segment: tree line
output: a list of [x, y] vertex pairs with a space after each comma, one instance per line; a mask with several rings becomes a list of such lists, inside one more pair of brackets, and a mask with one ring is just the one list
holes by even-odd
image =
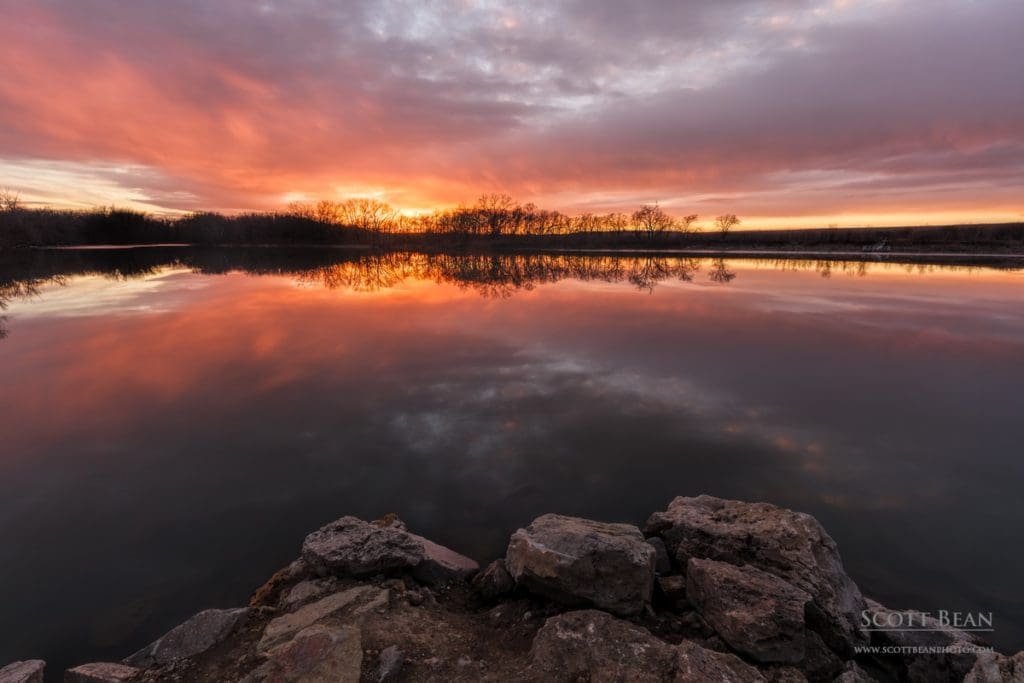
[[184, 243], [198, 245], [359, 245], [398, 249], [497, 248], [659, 249], [664, 248], [823, 249], [969, 251], [1008, 250], [1017, 253], [1024, 249], [1024, 223], [893, 228], [834, 228], [744, 231], [734, 230], [742, 223], [734, 213], [711, 217], [702, 225], [698, 214], [673, 215], [657, 204], [645, 204], [630, 214], [621, 212], [569, 214], [516, 201], [507, 194], [483, 194], [474, 204], [412, 216], [405, 215], [383, 201], [371, 198], [295, 203], [279, 211], [228, 215], [212, 212], [197, 212], [171, 219], [128, 209], [110, 207], [81, 211], [27, 208], [16, 193], [0, 190], [0, 248], [35, 246]]
[[[187, 242], [195, 244], [258, 243], [380, 243], [385, 236], [476, 239], [527, 236], [541, 237], [601, 233], [630, 235], [634, 239], [654, 240], [666, 234], [684, 235], [700, 231], [697, 214], [673, 216], [656, 204], [644, 205], [631, 214], [615, 212], [603, 214], [586, 213], [574, 215], [517, 202], [507, 194], [484, 194], [473, 204], [414, 216], [404, 215], [384, 201], [370, 198], [293, 203], [281, 211], [228, 216], [213, 212], [198, 212], [177, 218], [164, 218], [132, 210], [112, 207], [85, 211], [70, 211], [25, 208], [16, 194], [0, 190], [0, 246]], [[734, 214], [715, 217], [714, 228], [724, 235], [741, 222]]]
[[[512, 235], [558, 235], [594, 232], [632, 232], [638, 236], [652, 237], [665, 232], [691, 233], [702, 230], [697, 223], [698, 215], [673, 216], [656, 204], [647, 204], [630, 214], [615, 212], [603, 214], [586, 213], [570, 215], [554, 210], [540, 208], [532, 203], [521, 204], [506, 193], [482, 194], [473, 205], [413, 216], [405, 216], [386, 203], [375, 199], [358, 198], [341, 201], [322, 200], [315, 203], [292, 203], [287, 210], [290, 214], [329, 224], [354, 227], [376, 232], [403, 232], [498, 237]], [[714, 218], [715, 230], [726, 233], [741, 222], [735, 214], [726, 214]]]

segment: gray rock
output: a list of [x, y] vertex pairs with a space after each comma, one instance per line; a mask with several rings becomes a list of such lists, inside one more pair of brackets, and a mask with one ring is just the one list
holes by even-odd
[[834, 679], [833, 683], [876, 683], [876, 679], [868, 674], [864, 669], [854, 662], [850, 660], [846, 665], [841, 673]]
[[687, 606], [686, 595], [686, 578], [678, 575], [672, 575], [668, 576], [660, 576], [656, 578], [656, 585], [658, 593], [673, 608], [678, 608], [682, 606]]
[[201, 653], [228, 637], [250, 612], [250, 608], [237, 608], [235, 609], [210, 609], [199, 612], [146, 647], [125, 659], [124, 664], [144, 668], [165, 664]]
[[672, 571], [672, 567], [671, 560], [664, 542], [661, 538], [655, 536], [647, 539], [647, 543], [651, 545], [655, 550], [655, 571], [659, 574], [666, 574]]
[[290, 610], [315, 598], [320, 597], [330, 591], [334, 588], [334, 584], [331, 580], [323, 579], [316, 579], [303, 581], [294, 586], [281, 598], [279, 606], [285, 610]]
[[141, 676], [144, 670], [134, 667], [117, 663], [102, 662], [84, 664], [65, 671], [64, 683], [121, 683], [133, 680]]
[[479, 565], [471, 559], [420, 536], [408, 532], [402, 522], [396, 518], [377, 522], [366, 522], [353, 517], [343, 517], [308, 535], [303, 543], [302, 558], [320, 576], [336, 575], [341, 576], [364, 577], [407, 569], [412, 570], [415, 577], [424, 582], [436, 585], [454, 580], [467, 579], [479, 570]]
[[515, 582], [508, 570], [503, 559], [498, 559], [489, 564], [483, 571], [476, 575], [473, 581], [473, 587], [480, 596], [487, 600], [492, 600], [511, 591], [515, 588]]
[[811, 599], [810, 595], [775, 576], [751, 566], [738, 566], [722, 562], [693, 558], [687, 564], [687, 596], [706, 621], [731, 648], [760, 662], [771, 663], [798, 663], [805, 655], [805, 636], [804, 607]]
[[257, 647], [257, 651], [266, 652], [290, 639], [298, 632], [314, 624], [324, 618], [347, 608], [369, 603], [383, 595], [387, 597], [387, 591], [371, 586], [358, 586], [341, 592], [336, 593], [304, 606], [292, 613], [282, 615], [274, 619], [265, 627], [263, 635]]
[[397, 679], [405, 660], [404, 654], [397, 646], [391, 645], [380, 652], [377, 676], [378, 683], [389, 683]]
[[683, 641], [677, 648], [677, 665], [674, 683], [763, 683], [767, 681], [757, 669], [747, 664], [735, 655], [717, 652], [702, 647], [691, 641]]
[[530, 665], [524, 675], [527, 680], [569, 681], [584, 680], [595, 682], [629, 681], [633, 683], [659, 683], [672, 680], [676, 665], [676, 649], [655, 637], [644, 629], [597, 610], [583, 610], [570, 612], [549, 618], [535, 636], [530, 653]]
[[621, 615], [637, 615], [650, 602], [654, 577], [655, 549], [644, 540], [638, 528], [630, 525], [605, 523], [565, 516], [549, 514], [535, 519], [527, 528], [517, 530], [511, 538], [506, 555], [507, 568], [517, 583], [532, 591], [570, 605], [590, 604]]
[[774, 666], [772, 667], [764, 667], [762, 670], [763, 675], [772, 683], [808, 683], [808, 678], [797, 668], [790, 666]]
[[978, 654], [974, 665], [964, 678], [964, 683], [1024, 683], [1024, 650], [1012, 656], [1007, 656], [993, 652], [985, 652]]
[[396, 570], [409, 569], [419, 564], [424, 558], [423, 544], [401, 528], [373, 524], [354, 517], [346, 516], [332, 522], [307, 536], [302, 546], [302, 557], [309, 566], [321, 576], [335, 575], [359, 577], [365, 577]]
[[[955, 645], [976, 646], [983, 642], [975, 635], [944, 625], [934, 618], [913, 610], [892, 610], [872, 600], [867, 600], [867, 614], [872, 623], [882, 624], [882, 630], [872, 631], [872, 643], [879, 646], [916, 647], [947, 647]], [[972, 670], [977, 660], [977, 655], [972, 653], [920, 653], [905, 657], [883, 657], [883, 662], [892, 664], [895, 659], [898, 666], [905, 669], [901, 676], [911, 683], [946, 680], [959, 682]]]
[[358, 683], [361, 674], [363, 653], [360, 630], [357, 626], [331, 626], [323, 624], [314, 624], [296, 633], [292, 639], [277, 646], [268, 653], [268, 660], [244, 679], [245, 683], [289, 683], [306, 682]]
[[737, 564], [747, 564], [775, 575], [812, 596], [817, 617], [811, 627], [819, 632], [828, 646], [845, 658], [852, 658], [854, 646], [866, 644], [869, 640], [860, 625], [861, 612], [865, 609], [864, 599], [856, 585], [844, 572], [836, 544], [813, 517], [765, 503], [750, 503], [700, 496], [695, 498], [679, 497], [672, 501], [666, 511], [652, 514], [645, 527], [645, 534], [662, 536], [670, 554], [683, 565], [691, 558], [706, 558]]
[[0, 669], [0, 683], [43, 683], [45, 666], [45, 661], [41, 660], [24, 660], [11, 663]]
[[420, 542], [423, 548], [423, 559], [413, 568], [413, 576], [420, 581], [433, 585], [439, 585], [458, 580], [468, 580], [479, 571], [479, 563], [448, 548], [440, 545], [420, 536], [408, 534], [414, 539]]

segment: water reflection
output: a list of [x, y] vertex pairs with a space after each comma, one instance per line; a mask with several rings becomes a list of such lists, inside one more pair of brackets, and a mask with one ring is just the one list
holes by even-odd
[[869, 593], [897, 606], [994, 611], [1001, 645], [1018, 650], [1024, 641], [1021, 595], [1024, 465], [1020, 459], [1024, 340], [1020, 272], [856, 263], [818, 263], [633, 257], [384, 255], [334, 251], [214, 250], [139, 254], [42, 254], [3, 271], [9, 329], [0, 369], [0, 661], [41, 655], [56, 663], [121, 656], [200, 607], [240, 603], [255, 584], [294, 555], [303, 532], [345, 512], [370, 517], [395, 509], [416, 529], [484, 560], [500, 554], [511, 530], [547, 510], [636, 523], [677, 494], [702, 493], [770, 501], [815, 513], [837, 538], [848, 568]]
[[[412, 279], [469, 288], [487, 297], [506, 298], [523, 291], [568, 279], [583, 282], [627, 283], [649, 293], [660, 283], [671, 281], [699, 283], [702, 271], [708, 283], [729, 284], [738, 276], [726, 258], [697, 258], [681, 256], [567, 254], [433, 254], [392, 252], [382, 253], [330, 248], [213, 248], [191, 249], [169, 248], [106, 249], [21, 251], [0, 261], [0, 311], [12, 300], [34, 297], [40, 285], [64, 282], [68, 276], [94, 274], [117, 280], [141, 279], [168, 268], [186, 268], [201, 274], [221, 274], [238, 271], [254, 275], [290, 275], [306, 285], [371, 293], [392, 288]], [[943, 263], [880, 263], [863, 260], [768, 258], [742, 259], [743, 265], [792, 272], [814, 271], [826, 280], [836, 273], [863, 277], [872, 272], [973, 275], [996, 272], [1019, 273], [1014, 261], [993, 263], [986, 266]]]

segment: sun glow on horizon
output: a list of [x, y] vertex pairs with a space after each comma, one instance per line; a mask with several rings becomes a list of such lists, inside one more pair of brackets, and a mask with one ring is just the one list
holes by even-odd
[[298, 8], [253, 12], [250, 3], [227, 0], [203, 12], [183, 12], [174, 4], [134, 4], [106, 12], [69, 0], [11, 5], [0, 28], [0, 59], [11, 67], [0, 82], [0, 185], [20, 194], [27, 205], [79, 209], [113, 205], [169, 216], [209, 210], [230, 214], [279, 210], [293, 202], [367, 197], [386, 202], [407, 218], [471, 203], [481, 194], [498, 192], [570, 215], [631, 211], [656, 202], [672, 215], [701, 215], [738, 214], [747, 229], [955, 224], [1024, 220], [1024, 101], [1019, 92], [1019, 65], [1024, 62], [1024, 5], [1014, 0], [964, 4], [954, 0], [765, 2], [761, 3], [671, 3], [627, 8], [598, 0], [577, 6], [529, 2], [513, 10], [489, 2], [412, 6], [311, 1]]

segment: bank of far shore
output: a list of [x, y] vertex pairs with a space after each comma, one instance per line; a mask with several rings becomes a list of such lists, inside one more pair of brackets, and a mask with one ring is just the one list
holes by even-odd
[[[788, 682], [951, 681], [972, 683], [1024, 681], [1024, 651], [1011, 656], [994, 651], [982, 638], [993, 618], [987, 613], [936, 614], [890, 609], [866, 597], [844, 571], [836, 544], [813, 517], [771, 505], [703, 497], [674, 499], [664, 511], [653, 513], [643, 527], [547, 514], [513, 533], [504, 557], [481, 569], [475, 561], [411, 532], [395, 514], [372, 522], [345, 516], [307, 535], [298, 558], [254, 591], [248, 605], [204, 610], [120, 662], [82, 662], [63, 673], [63, 680], [78, 683], [133, 681], [562, 681]], [[43, 681], [45, 661], [25, 659], [0, 668], [0, 683]]]
[[0, 210], [0, 251], [39, 247], [67, 247], [187, 244], [193, 246], [341, 246], [397, 250], [464, 251], [560, 251], [673, 252], [715, 255], [774, 253], [893, 258], [971, 254], [988, 258], [1024, 255], [1024, 222], [931, 226], [744, 230], [736, 216], [718, 216], [734, 220], [721, 229], [673, 216], [654, 206], [647, 206], [630, 216], [622, 214], [568, 216], [526, 205], [492, 206], [488, 204], [440, 212], [413, 219], [400, 218], [389, 206], [371, 203], [354, 214], [328, 202], [325, 207], [301, 207], [281, 213], [255, 213], [232, 215], [197, 213], [177, 218], [160, 217], [124, 209], [99, 209], [88, 211], [60, 211], [19, 207], [16, 203]]

